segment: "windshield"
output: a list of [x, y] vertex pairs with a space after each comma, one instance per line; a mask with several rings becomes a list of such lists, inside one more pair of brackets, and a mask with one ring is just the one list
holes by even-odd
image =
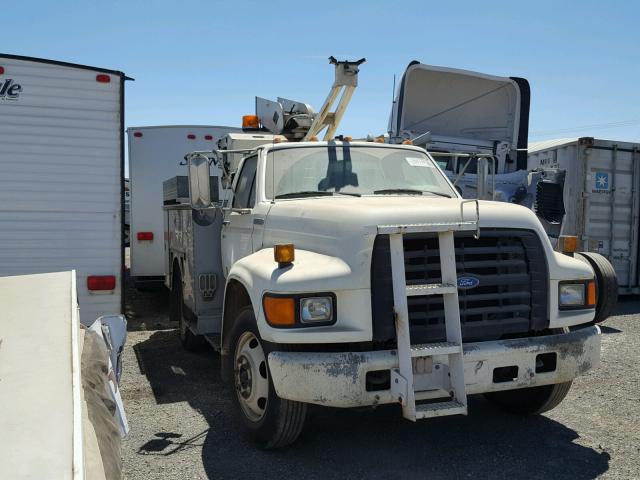
[[265, 179], [265, 190], [267, 199], [339, 194], [356, 195], [436, 195], [448, 197], [456, 197], [456, 193], [433, 161], [426, 154], [413, 150], [376, 147], [341, 145], [324, 147], [304, 147], [280, 149], [269, 152]]

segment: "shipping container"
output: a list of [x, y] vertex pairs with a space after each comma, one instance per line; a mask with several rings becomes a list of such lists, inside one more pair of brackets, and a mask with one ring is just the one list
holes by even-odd
[[528, 151], [528, 170], [544, 169], [542, 181], [538, 183], [535, 209], [552, 240], [560, 235], [576, 235], [579, 241], [578, 250], [600, 253], [608, 258], [615, 268], [621, 294], [640, 294], [639, 270], [638, 266], [640, 217], [640, 143], [635, 143], [582, 137], [530, 143]]
[[92, 323], [98, 316], [122, 312], [122, 279], [124, 260], [123, 232], [124, 170], [124, 82], [128, 79], [122, 72], [106, 69], [37, 58], [0, 54], [0, 276], [76, 270], [81, 321], [86, 324]]

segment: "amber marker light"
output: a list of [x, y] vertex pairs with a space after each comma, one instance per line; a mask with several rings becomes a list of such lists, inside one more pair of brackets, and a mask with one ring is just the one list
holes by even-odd
[[588, 307], [595, 307], [597, 303], [597, 297], [595, 280], [592, 280], [588, 282], [587, 287], [587, 302], [586, 302]]
[[263, 300], [263, 306], [267, 322], [271, 325], [278, 327], [295, 325], [295, 298], [264, 295]]
[[274, 259], [278, 264], [279, 268], [282, 268], [291, 265], [295, 259], [295, 249], [293, 244], [278, 244], [274, 246]]
[[574, 253], [577, 251], [578, 241], [577, 236], [560, 236], [558, 239], [558, 243], [559, 251], [566, 254], [570, 253]]

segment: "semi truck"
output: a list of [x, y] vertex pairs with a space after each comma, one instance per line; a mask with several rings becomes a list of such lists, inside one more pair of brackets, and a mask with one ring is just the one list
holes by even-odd
[[[615, 296], [610, 293], [617, 289], [620, 294], [638, 293], [638, 223], [640, 178], [637, 156], [638, 146], [630, 143], [596, 140], [588, 138], [545, 142], [528, 145], [528, 132], [530, 101], [530, 86], [526, 79], [518, 77], [503, 77], [458, 69], [428, 65], [412, 61], [403, 75], [393, 104], [388, 127], [389, 143], [409, 141], [428, 150], [442, 168], [464, 198], [487, 199], [523, 205], [536, 213], [555, 249], [560, 250], [567, 247], [563, 239], [570, 238], [575, 250], [584, 250], [577, 257], [591, 264], [597, 274], [597, 288], [602, 291], [596, 320], [600, 321], [611, 314], [616, 304]], [[607, 179], [605, 189], [594, 184], [598, 175], [600, 179]]]
[[[468, 413], [467, 396], [481, 393], [508, 412], [536, 415], [554, 408], [565, 398], [574, 379], [598, 365], [600, 358], [600, 329], [593, 322], [597, 303], [594, 269], [587, 263], [554, 250], [536, 214], [523, 206], [463, 198], [432, 156], [421, 146], [355, 140], [334, 133], [356, 84], [360, 62], [336, 62], [336, 80], [324, 105], [317, 113], [307, 104], [281, 99], [271, 102], [259, 99], [252, 123], [264, 129], [263, 139], [226, 138], [217, 149], [187, 154], [188, 200], [165, 204], [166, 285], [171, 289], [171, 317], [179, 323], [182, 346], [193, 350], [208, 341], [221, 353], [223, 380], [228, 381], [243, 424], [253, 440], [263, 448], [278, 448], [294, 442], [303, 428], [308, 404], [344, 408], [397, 404], [408, 421]], [[219, 176], [223, 189], [216, 193], [211, 178]], [[174, 190], [180, 179], [167, 182], [167, 194]], [[335, 111], [330, 110], [342, 91]]]

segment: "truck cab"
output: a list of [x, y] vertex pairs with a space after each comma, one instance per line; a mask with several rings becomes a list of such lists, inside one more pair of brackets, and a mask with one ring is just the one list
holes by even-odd
[[[275, 136], [244, 153], [235, 168], [218, 152], [211, 157], [227, 185], [232, 177], [230, 197], [226, 202], [208, 197], [209, 162], [194, 162], [201, 152], [189, 158], [190, 205], [182, 223], [168, 221], [166, 238], [197, 238], [197, 229], [209, 229], [213, 239], [179, 251], [167, 245], [179, 283], [168, 282], [173, 290], [186, 288], [197, 298], [199, 278], [180, 270], [182, 265], [209, 263], [218, 313], [201, 320], [197, 311], [184, 314], [186, 297], [172, 296], [172, 309], [179, 317], [183, 342], [190, 349], [207, 339], [222, 353], [223, 377], [233, 385], [233, 397], [245, 426], [257, 443], [268, 449], [293, 443], [301, 431], [308, 404], [346, 408], [398, 403], [408, 420], [467, 413], [467, 395], [484, 394], [506, 410], [526, 414], [539, 413], [553, 408], [565, 397], [574, 378], [599, 364], [600, 330], [591, 324], [595, 313], [594, 273], [588, 264], [554, 251], [535, 213], [523, 206], [488, 201], [464, 200], [435, 161], [424, 149], [415, 146], [341, 140], [290, 142]], [[221, 221], [190, 222], [205, 215]], [[204, 207], [195, 200], [204, 198], [212, 203]]]

